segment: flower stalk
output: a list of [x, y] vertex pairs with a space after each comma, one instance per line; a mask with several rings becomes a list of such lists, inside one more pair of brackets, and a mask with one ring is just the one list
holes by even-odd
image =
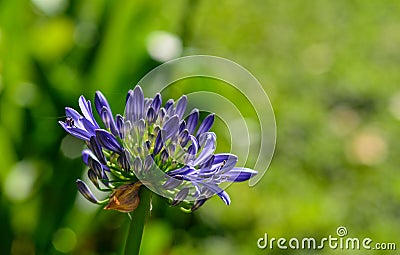
[[135, 255], [139, 254], [140, 247], [144, 228], [145, 223], [150, 213], [151, 196], [152, 194], [150, 190], [143, 185], [142, 185], [139, 192], [140, 202], [137, 208], [131, 214], [131, 218], [129, 226], [125, 243], [125, 248], [123, 254], [128, 255]]

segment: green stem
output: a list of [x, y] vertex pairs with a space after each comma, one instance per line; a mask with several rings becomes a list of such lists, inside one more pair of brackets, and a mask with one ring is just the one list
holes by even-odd
[[146, 219], [149, 214], [150, 210], [151, 195], [151, 191], [143, 185], [141, 186], [139, 195], [140, 197], [140, 201], [139, 205], [136, 210], [131, 213], [132, 218], [130, 224], [127, 235], [124, 252], [123, 254], [128, 255], [138, 255], [139, 253], [141, 242], [144, 227]]

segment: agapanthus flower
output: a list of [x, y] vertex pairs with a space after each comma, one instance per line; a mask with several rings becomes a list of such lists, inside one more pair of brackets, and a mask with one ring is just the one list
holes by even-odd
[[77, 184], [79, 191], [88, 201], [99, 204], [106, 204], [105, 209], [113, 209], [123, 212], [129, 212], [135, 210], [139, 203], [139, 189], [143, 184], [154, 192], [168, 199], [171, 205], [177, 205], [186, 210], [194, 211], [204, 204], [210, 197], [216, 194], [228, 205], [231, 201], [228, 195], [220, 185], [224, 183], [239, 182], [246, 181], [258, 173], [254, 170], [236, 166], [238, 157], [229, 153], [215, 153], [217, 135], [210, 130], [214, 122], [215, 114], [210, 114], [201, 121], [198, 109], [193, 109], [186, 117], [187, 97], [183, 96], [176, 101], [169, 99], [162, 107], [162, 96], [158, 93], [152, 98], [145, 98], [140, 85], [136, 87], [128, 92], [124, 115], [113, 115], [110, 106], [102, 93], [97, 90], [94, 101], [95, 108], [103, 123], [103, 128], [99, 125], [94, 117], [90, 101], [81, 96], [79, 102], [81, 113], [69, 107], [65, 108], [67, 119], [58, 123], [70, 134], [85, 141], [87, 148], [82, 151], [83, 162], [90, 168], [87, 173], [90, 180], [98, 190], [111, 192], [109, 197], [101, 201], [95, 197], [86, 183], [78, 179]]

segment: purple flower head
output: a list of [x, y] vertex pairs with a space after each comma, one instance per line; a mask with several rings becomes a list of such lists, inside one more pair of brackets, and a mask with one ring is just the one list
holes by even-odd
[[134, 210], [135, 206], [121, 205], [116, 206], [117, 195], [121, 198], [125, 192], [138, 195], [137, 189], [143, 184], [159, 195], [166, 197], [173, 206], [178, 205], [187, 210], [194, 211], [204, 204], [213, 195], [219, 196], [225, 204], [229, 205], [231, 201], [228, 194], [222, 189], [220, 184], [246, 181], [258, 173], [254, 170], [246, 168], [236, 167], [237, 159], [235, 155], [227, 153], [215, 154], [217, 137], [211, 130], [215, 116], [212, 112], [201, 121], [199, 111], [195, 108], [185, 117], [187, 105], [187, 97], [183, 96], [175, 101], [169, 98], [163, 107], [161, 94], [156, 94], [154, 98], [145, 98], [141, 86], [137, 86], [128, 92], [124, 115], [117, 114], [115, 118], [109, 104], [101, 92], [96, 92], [95, 99], [95, 108], [103, 124], [102, 128], [94, 119], [90, 102], [81, 95], [79, 102], [81, 113], [71, 108], [66, 108], [67, 119], [59, 124], [70, 134], [85, 141], [88, 147], [82, 151], [83, 162], [89, 167], [88, 177], [95, 187], [101, 190], [113, 191], [112, 196], [104, 201], [99, 201], [82, 180], [77, 181], [78, 189], [82, 195], [90, 201], [97, 204], [108, 203], [106, 209], [123, 208], [119, 211]]

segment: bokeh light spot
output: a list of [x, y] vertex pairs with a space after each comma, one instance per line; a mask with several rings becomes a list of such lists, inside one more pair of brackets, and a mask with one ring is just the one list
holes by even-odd
[[352, 139], [348, 145], [347, 151], [347, 155], [350, 161], [354, 161], [365, 165], [375, 165], [380, 163], [386, 158], [387, 148], [387, 143], [384, 137], [376, 130], [366, 130], [359, 133]]
[[31, 193], [34, 183], [37, 177], [37, 170], [33, 163], [28, 161], [23, 161], [16, 163], [6, 178], [4, 188], [5, 195], [11, 200], [17, 202], [25, 200]]
[[77, 238], [75, 232], [69, 228], [62, 228], [57, 230], [53, 236], [53, 238], [52, 243], [56, 250], [63, 253], [68, 253], [72, 251], [76, 246], [77, 242]]
[[32, 0], [33, 5], [38, 9], [44, 13], [48, 15], [54, 15], [58, 14], [62, 12], [67, 8], [68, 4], [67, 0]]
[[149, 36], [147, 42], [147, 49], [149, 54], [153, 59], [158, 61], [163, 62], [176, 58], [180, 56], [182, 51], [182, 43], [179, 37], [171, 33], [163, 31], [153, 31]]
[[81, 154], [83, 146], [83, 142], [80, 140], [70, 135], [68, 135], [63, 138], [60, 148], [65, 157], [73, 159], [81, 156]]
[[36, 85], [27, 82], [23, 82], [18, 85], [14, 92], [14, 99], [17, 104], [22, 107], [28, 107], [34, 104], [37, 99], [38, 95]]
[[30, 41], [32, 50], [36, 57], [43, 61], [49, 62], [57, 60], [64, 56], [74, 45], [74, 33], [75, 27], [74, 22], [70, 18], [64, 17], [55, 17], [47, 20], [36, 24], [32, 29], [32, 37]]

